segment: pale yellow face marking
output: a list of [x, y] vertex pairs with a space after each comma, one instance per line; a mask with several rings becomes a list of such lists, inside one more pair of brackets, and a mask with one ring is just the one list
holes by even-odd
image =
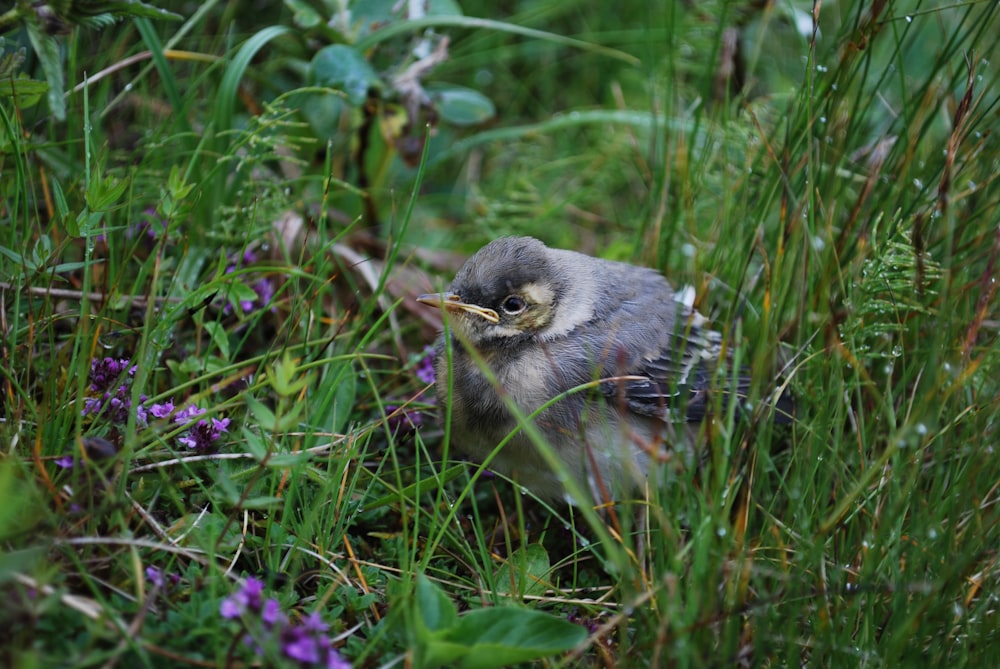
[[552, 289], [546, 286], [534, 283], [528, 283], [521, 288], [521, 292], [530, 303], [538, 305], [547, 306], [552, 304], [555, 296]]

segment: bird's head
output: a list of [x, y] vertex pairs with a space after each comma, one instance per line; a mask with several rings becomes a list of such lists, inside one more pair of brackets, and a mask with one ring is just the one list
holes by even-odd
[[464, 264], [447, 292], [419, 296], [417, 301], [445, 310], [451, 328], [478, 347], [501, 346], [522, 338], [547, 336], [566, 331], [577, 324], [576, 309], [567, 308], [565, 297], [578, 293], [571, 284], [570, 268], [556, 261], [558, 251], [553, 251], [536, 239], [524, 237], [498, 239], [483, 247]]

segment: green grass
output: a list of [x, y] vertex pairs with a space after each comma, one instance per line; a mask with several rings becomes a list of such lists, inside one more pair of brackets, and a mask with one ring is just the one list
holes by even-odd
[[[468, 1], [461, 16], [439, 21], [450, 52], [425, 81], [467, 87], [495, 103], [494, 119], [464, 126], [441, 121], [425, 144], [423, 120], [403, 130], [404, 108], [386, 73], [412, 64], [409, 48], [422, 35], [387, 17], [393, 38], [364, 28], [379, 3], [352, 3], [358, 34], [338, 33], [323, 2], [316, 26], [273, 3], [208, 3], [176, 24], [141, 18], [57, 37], [66, 79], [66, 121], [0, 87], [0, 590], [0, 660], [7, 666], [295, 666], [254, 618], [225, 619], [219, 608], [252, 575], [294, 623], [317, 612], [340, 655], [358, 667], [419, 666], [992, 666], [1000, 655], [997, 590], [1000, 409], [997, 279], [1000, 256], [998, 8], [995, 3], [822, 3], [814, 37], [810, 3], [519, 3], [506, 8]], [[532, 234], [554, 245], [658, 267], [676, 284], [694, 284], [699, 308], [731, 332], [761, 394], [781, 361], [798, 413], [790, 428], [721, 418], [702, 434], [706, 456], [700, 467], [663, 472], [670, 483], [601, 515], [589, 509], [548, 508], [461, 458], [434, 417], [433, 392], [417, 374], [436, 325], [412, 297], [448, 281], [463, 256], [503, 234]], [[310, 78], [312, 56], [325, 45], [358, 41], [384, 87], [364, 107]], [[119, 415], [86, 413], [92, 362], [109, 356], [135, 367], [109, 389], [133, 408]], [[180, 439], [211, 428], [135, 412], [169, 402], [230, 423], [209, 450], [193, 452]], [[728, 34], [740, 41], [739, 82], [719, 78]], [[29, 45], [21, 73], [45, 79], [24, 34], [9, 30], [2, 49]], [[247, 631], [262, 645], [263, 660], [241, 640]], [[253, 288], [274, 292], [264, 306]]]

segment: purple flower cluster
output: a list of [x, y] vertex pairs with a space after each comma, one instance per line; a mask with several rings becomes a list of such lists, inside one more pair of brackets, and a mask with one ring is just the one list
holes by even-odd
[[327, 632], [329, 628], [315, 612], [296, 625], [281, 610], [279, 602], [273, 598], [263, 599], [264, 582], [250, 576], [235, 594], [223, 600], [219, 611], [224, 619], [240, 619], [248, 630], [245, 640], [259, 656], [264, 654], [264, 644], [277, 643], [282, 655], [298, 663], [302, 667], [324, 667], [328, 669], [350, 669], [350, 664], [337, 653]]
[[[176, 441], [192, 450], [207, 453], [213, 453], [218, 449], [216, 444], [223, 434], [227, 433], [231, 421], [227, 418], [218, 419], [213, 417], [209, 419], [201, 419], [190, 425], [189, 429]], [[205, 414], [206, 410], [193, 405], [176, 412], [173, 402], [169, 401], [162, 404], [154, 404], [150, 409], [150, 414], [157, 418], [166, 418], [173, 415], [172, 421], [176, 424], [187, 424], [199, 416]]]
[[[131, 382], [137, 367], [127, 359], [108, 358], [92, 361], [89, 390], [98, 396], [84, 399], [83, 415], [92, 415], [104, 417], [114, 426], [125, 426], [132, 410], [131, 397]], [[172, 417], [172, 423], [190, 426], [178, 439], [178, 443], [192, 450], [204, 453], [215, 453], [218, 449], [218, 442], [223, 434], [227, 433], [231, 420], [227, 418], [215, 418], [194, 420], [207, 411], [193, 405], [175, 412], [173, 401], [152, 404], [148, 409], [142, 404], [147, 398], [144, 394], [135, 408], [137, 425], [147, 426], [149, 417], [160, 419]], [[74, 461], [63, 458], [57, 461], [57, 465], [64, 468], [72, 467]]]
[[[248, 314], [256, 310], [265, 308], [272, 302], [275, 292], [274, 284], [270, 277], [255, 275], [249, 275], [252, 281], [249, 285], [256, 295], [254, 300], [240, 300], [240, 307], [244, 314]], [[231, 274], [242, 268], [257, 262], [259, 258], [253, 250], [246, 249], [240, 256], [230, 256], [224, 273]], [[224, 309], [225, 314], [232, 313], [232, 306], [227, 304]], [[274, 307], [270, 308], [275, 311]]]
[[[125, 425], [132, 410], [131, 395], [131, 385], [137, 366], [131, 364], [129, 359], [106, 358], [92, 360], [89, 377], [90, 383], [89, 390], [96, 395], [84, 400], [83, 415], [101, 415], [115, 425]], [[143, 427], [147, 422], [147, 413], [144, 407], [140, 404], [135, 407], [137, 423]], [[141, 395], [140, 401], [145, 401], [146, 397]]]

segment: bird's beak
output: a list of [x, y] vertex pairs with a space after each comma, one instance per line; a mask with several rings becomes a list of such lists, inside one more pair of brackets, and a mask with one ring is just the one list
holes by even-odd
[[446, 292], [420, 295], [415, 299], [420, 303], [451, 312], [464, 312], [478, 316], [489, 322], [494, 324], [499, 323], [500, 318], [494, 310], [486, 308], [473, 304], [463, 302], [458, 294]]

